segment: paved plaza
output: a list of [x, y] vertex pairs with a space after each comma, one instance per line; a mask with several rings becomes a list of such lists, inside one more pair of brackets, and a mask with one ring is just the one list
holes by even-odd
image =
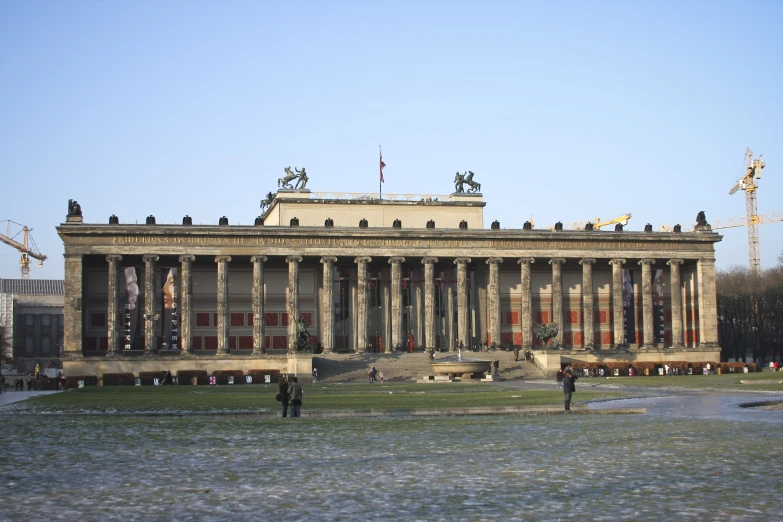
[[[618, 401], [624, 405], [648, 407], [648, 415], [551, 416], [547, 415], [412, 418], [312, 419], [265, 419], [254, 417], [168, 417], [160, 418], [23, 414], [16, 408], [0, 407], [3, 455], [0, 477], [5, 492], [2, 519], [244, 520], [267, 518], [334, 520], [377, 520], [391, 517], [417, 520], [559, 520], [576, 517], [609, 520], [767, 520], [778, 517], [783, 480], [775, 460], [768, 457], [782, 443], [783, 412], [738, 408], [741, 401], [782, 399], [779, 393], [721, 397], [700, 393], [657, 392], [657, 397]], [[612, 402], [590, 405], [594, 408], [618, 406]], [[2, 399], [28, 393], [11, 392]]]

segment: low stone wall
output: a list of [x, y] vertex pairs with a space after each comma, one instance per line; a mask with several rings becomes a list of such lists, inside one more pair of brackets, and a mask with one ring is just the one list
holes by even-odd
[[578, 363], [621, 363], [626, 362], [630, 364], [637, 362], [665, 363], [671, 361], [686, 361], [690, 363], [718, 363], [721, 359], [720, 349], [704, 349], [692, 348], [687, 350], [653, 349], [626, 351], [595, 351], [573, 350], [544, 350], [534, 351], [535, 363], [541, 370], [545, 372], [547, 377], [554, 377], [563, 364]]
[[296, 375], [300, 377], [312, 375], [312, 354], [302, 355], [298, 354], [294, 356], [278, 355], [256, 357], [240, 356], [190, 356], [170, 355], [68, 358], [63, 360], [63, 368], [66, 376], [83, 375], [92, 375], [99, 376], [109, 373], [132, 373], [137, 376], [140, 372], [171, 371], [176, 377], [177, 372], [183, 370], [206, 370], [210, 376], [215, 370], [240, 370], [246, 373], [252, 370], [275, 370], [281, 373]]

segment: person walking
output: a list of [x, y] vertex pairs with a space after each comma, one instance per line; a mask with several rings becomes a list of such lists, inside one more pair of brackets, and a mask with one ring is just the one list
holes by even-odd
[[499, 359], [495, 359], [493, 362], [494, 377], [497, 378], [499, 378]]
[[514, 355], [515, 359], [513, 360], [517, 361], [519, 360], [519, 356], [520, 348], [517, 346], [515, 346], [514, 349]]
[[312, 381], [314, 384], [318, 382], [318, 375], [317, 368], [315, 367], [313, 367], [312, 374], [313, 381]]
[[289, 391], [288, 393], [289, 386], [284, 376], [281, 375], [278, 382], [279, 388], [279, 392], [276, 398], [282, 403], [282, 416], [283, 418], [287, 417], [289, 405]]
[[574, 385], [575, 378], [572, 373], [570, 369], [566, 369], [563, 375], [562, 385], [564, 393], [565, 407], [565, 411], [569, 411], [572, 409], [570, 407], [571, 403], [572, 395], [575, 391], [575, 383]]
[[375, 383], [376, 381], [377, 369], [372, 365], [368, 375], [370, 384], [371, 383]]
[[303, 393], [303, 390], [296, 376], [292, 377], [292, 382], [288, 389], [288, 394], [291, 398], [291, 417], [300, 417]]
[[384, 382], [384, 375], [382, 370], [381, 369], [378, 373], [378, 377], [381, 384], [385, 383]]
[[563, 388], [563, 379], [564, 375], [562, 369], [559, 369], [556, 374], [556, 378], [557, 386], [558, 390]]

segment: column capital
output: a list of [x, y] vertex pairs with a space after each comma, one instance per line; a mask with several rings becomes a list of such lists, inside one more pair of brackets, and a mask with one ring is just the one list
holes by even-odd
[[641, 259], [638, 263], [640, 265], [650, 265], [654, 264], [656, 260], [651, 258], [643, 258], [645, 259]]
[[626, 263], [626, 259], [616, 258], [611, 260], [610, 260], [608, 264], [618, 266], [620, 266]]
[[355, 258], [355, 263], [360, 264], [358, 263], [365, 262], [371, 262], [372, 258], [367, 256], [360, 256]]
[[159, 256], [150, 254], [146, 254], [142, 256], [142, 258], [145, 263], [150, 262], [156, 262], [159, 260]]
[[454, 264], [467, 264], [471, 262], [471, 258], [461, 257], [460, 258], [456, 258], [454, 261]]
[[525, 257], [517, 259], [517, 263], [521, 265], [524, 264], [531, 264], [535, 263], [535, 258], [529, 257]]
[[80, 259], [84, 256], [83, 255], [82, 253], [77, 253], [67, 252], [63, 254], [63, 257], [67, 259]]
[[503, 258], [495, 257], [493, 258], [489, 258], [486, 260], [486, 264], [502, 264], [503, 262]]
[[302, 261], [302, 257], [300, 256], [294, 255], [292, 256], [287, 256], [286, 258], [286, 262], [290, 264], [290, 263], [294, 262], [298, 263]]
[[268, 260], [267, 256], [259, 255], [255, 255], [257, 256], [251, 256], [251, 262], [255, 263], [259, 262], [263, 263], [267, 261]]
[[438, 262], [438, 258], [436, 257], [425, 257], [421, 259], [421, 263], [424, 264], [433, 264]]
[[566, 263], [566, 259], [564, 258], [553, 258], [548, 261], [549, 265], [564, 264]]
[[217, 256], [215, 257], [215, 261], [216, 263], [227, 262], [225, 263], [231, 262], [232, 259], [231, 256], [227, 256], [223, 255], [221, 256]]
[[178, 259], [180, 263], [188, 262], [192, 262], [196, 260], [194, 255], [187, 254], [189, 255], [180, 255]]
[[666, 264], [671, 266], [675, 265], [679, 265], [684, 263], [684, 259], [674, 258], [666, 262]]
[[333, 256], [324, 256], [320, 258], [320, 262], [324, 264], [329, 263], [333, 263], [337, 262], [337, 258]]
[[106, 261], [110, 263], [122, 261], [122, 256], [120, 255], [115, 254], [111, 254], [106, 256]]
[[580, 266], [581, 265], [591, 265], [596, 263], [596, 259], [594, 258], [584, 258], [579, 261]]
[[405, 258], [400, 256], [389, 257], [388, 262], [390, 264], [401, 263], [405, 261]]
[[699, 258], [698, 261], [701, 264], [713, 264], [715, 263], [715, 259], [713, 258]]

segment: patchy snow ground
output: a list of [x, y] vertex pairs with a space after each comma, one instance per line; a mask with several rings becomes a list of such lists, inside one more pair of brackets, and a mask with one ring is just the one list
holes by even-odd
[[576, 518], [606, 520], [765, 520], [780, 517], [779, 496], [783, 482], [777, 461], [766, 457], [779, 450], [783, 437], [780, 425], [710, 419], [665, 418], [649, 415], [595, 416], [536, 416], [326, 419], [278, 419], [199, 417], [129, 418], [7, 414], [0, 416], [0, 486], [3, 492], [0, 519], [59, 520], [248, 520], [252, 519], [371, 520], [559, 520]]

